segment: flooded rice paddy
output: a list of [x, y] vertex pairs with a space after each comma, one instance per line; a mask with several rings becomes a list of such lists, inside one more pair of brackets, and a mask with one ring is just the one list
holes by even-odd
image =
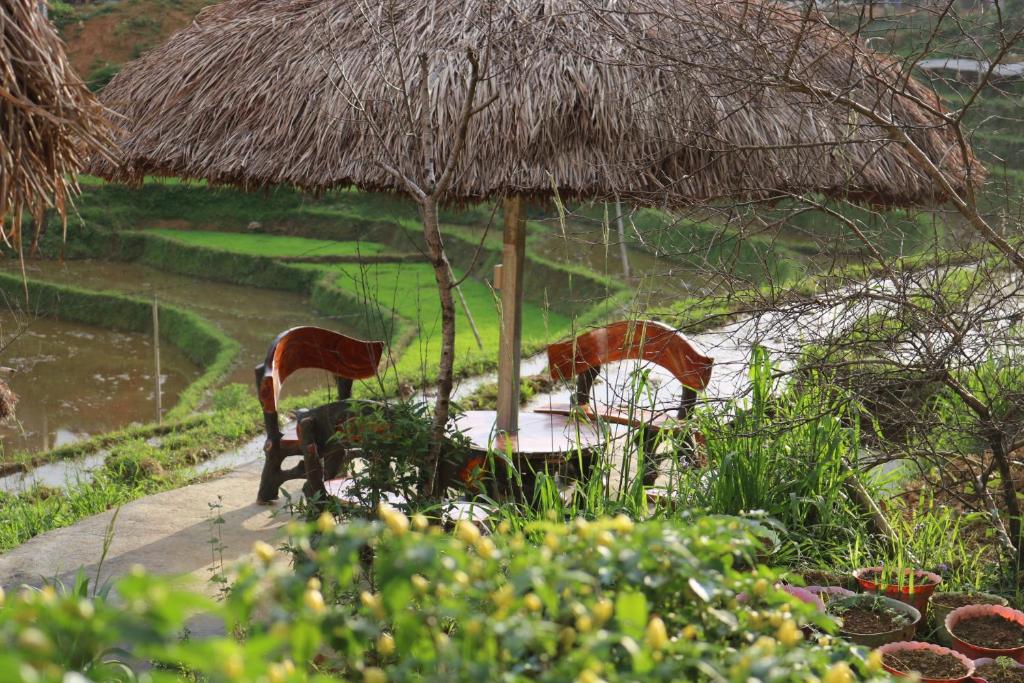
[[[0, 427], [5, 452], [40, 451], [135, 423], [149, 423], [157, 418], [155, 369], [152, 340], [148, 335], [116, 332], [79, 324], [13, 314], [6, 306], [0, 314], [0, 333], [6, 346], [0, 354], [0, 365], [12, 368], [5, 378], [19, 398], [16, 424]], [[137, 264], [84, 260], [61, 263], [49, 261], [28, 262], [28, 277], [69, 284], [88, 289], [115, 291], [151, 299], [155, 293], [161, 302], [177, 305], [197, 313], [241, 344], [241, 352], [224, 382], [253, 383], [253, 367], [262, 360], [275, 334], [298, 324], [318, 325], [358, 335], [356, 325], [316, 314], [301, 294], [227, 284], [172, 274]], [[161, 344], [162, 405], [165, 412], [174, 405], [180, 392], [202, 372], [172, 346]], [[285, 387], [285, 395], [329, 385], [325, 373], [311, 372], [298, 373]], [[20, 323], [28, 324], [27, 330], [12, 342]], [[15, 270], [14, 263], [5, 263], [5, 269]]]

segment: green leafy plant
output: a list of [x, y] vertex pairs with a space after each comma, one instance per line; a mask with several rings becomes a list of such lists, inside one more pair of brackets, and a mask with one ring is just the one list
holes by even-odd
[[[292, 523], [288, 543], [296, 563], [289, 571], [286, 557], [264, 543], [255, 546], [255, 559], [237, 568], [237, 579], [223, 602], [216, 603], [137, 571], [117, 583], [118, 605], [53, 589], [10, 596], [0, 611], [0, 679], [60, 681], [66, 671], [91, 674], [109, 661], [114, 643], [126, 656], [119, 661], [144, 661], [153, 681], [175, 680], [181, 672], [207, 681], [468, 681], [637, 681], [703, 680], [726, 681], [836, 681], [887, 680], [876, 659], [832, 636], [805, 638], [802, 626], [829, 633], [836, 628], [832, 618], [774, 588], [778, 575], [764, 567], [752, 569], [759, 546], [743, 520], [729, 517], [695, 518], [684, 524], [667, 522], [634, 523], [626, 517], [559, 524], [535, 523], [522, 531], [482, 535], [477, 527], [461, 522], [451, 536], [418, 514], [410, 518], [393, 509], [382, 508], [379, 521], [354, 521], [338, 526], [329, 515], [309, 524]], [[230, 637], [180, 638], [185, 621], [198, 610], [220, 616]], [[108, 680], [132, 680], [104, 672]]]

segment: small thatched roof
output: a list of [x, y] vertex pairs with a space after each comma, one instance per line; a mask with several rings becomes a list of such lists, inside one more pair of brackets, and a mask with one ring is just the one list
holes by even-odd
[[[967, 167], [950, 131], [918, 101], [938, 106], [933, 93], [902, 75], [897, 65], [813, 15], [808, 24], [790, 10], [758, 3], [711, 0], [389, 0], [380, 4], [355, 0], [230, 0], [204, 10], [193, 24], [124, 69], [103, 92], [103, 101], [127, 118], [118, 165], [99, 160], [92, 171], [116, 181], [138, 181], [145, 175], [170, 175], [249, 187], [287, 184], [315, 190], [352, 185], [368, 190], [405, 191], [394, 171], [422, 180], [425, 176], [424, 147], [417, 141], [426, 107], [438, 169], [447, 161], [468, 88], [468, 47], [477, 52], [485, 78], [475, 101], [492, 103], [470, 122], [466, 151], [460, 156], [447, 200], [470, 201], [513, 193], [548, 195], [555, 185], [564, 196], [606, 198], [616, 194], [645, 204], [676, 205], [731, 196], [770, 198], [786, 192], [818, 192], [881, 203], [916, 204], [939, 200], [933, 180], [877, 124], [820, 94], [820, 89], [850, 98], [890, 117], [909, 134], [958, 190], [964, 186]], [[419, 55], [427, 59], [429, 105], [421, 107]], [[780, 83], [787, 70], [812, 87], [809, 95]]]
[[48, 20], [41, 15], [35, 0], [0, 0], [0, 232], [5, 240], [9, 237], [4, 229], [4, 220], [10, 217], [13, 236], [17, 241], [23, 215], [40, 219], [45, 208], [54, 206], [63, 212], [69, 195], [76, 190], [74, 177], [91, 153], [103, 150], [111, 143], [108, 120], [104, 109], [72, 69], [59, 39]]

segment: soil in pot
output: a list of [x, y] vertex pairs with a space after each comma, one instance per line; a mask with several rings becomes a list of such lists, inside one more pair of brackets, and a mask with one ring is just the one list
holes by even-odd
[[868, 634], [885, 633], [897, 630], [907, 625], [908, 621], [906, 616], [888, 608], [883, 605], [873, 606], [869, 604], [848, 606], [834, 612], [843, 619], [842, 630], [849, 633], [860, 634]]
[[887, 652], [883, 654], [883, 664], [891, 669], [905, 673], [919, 672], [923, 678], [956, 680], [961, 679], [968, 675], [969, 671], [957, 657], [949, 654], [942, 654], [925, 649], [906, 649], [895, 652]]
[[1005, 650], [1017, 648], [1024, 646], [1024, 626], [997, 615], [985, 615], [959, 621], [952, 629], [953, 635], [968, 644], [995, 650]]
[[799, 572], [803, 579], [806, 585], [837, 586], [849, 589], [857, 589], [857, 583], [849, 574], [820, 570], [805, 570]]
[[999, 659], [978, 665], [973, 677], [983, 679], [988, 683], [1024, 683], [1024, 667], [1019, 666], [1014, 660], [1007, 658], [999, 658]]
[[964, 593], [949, 593], [935, 594], [931, 601], [933, 605], [940, 606], [951, 611], [962, 606], [980, 604], [1000, 604], [1000, 602], [993, 599], [993, 597], [984, 593], [962, 592]]

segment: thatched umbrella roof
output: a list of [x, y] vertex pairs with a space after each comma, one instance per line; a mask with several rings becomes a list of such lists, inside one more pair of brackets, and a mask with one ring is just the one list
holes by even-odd
[[[251, 188], [284, 184], [315, 190], [345, 186], [422, 195], [428, 246], [437, 243], [426, 207], [433, 201], [466, 202], [515, 195], [505, 212], [497, 430], [513, 435], [517, 428], [524, 239], [519, 200], [522, 195], [626, 199], [646, 205], [676, 206], [731, 197], [766, 199], [811, 192], [885, 204], [928, 204], [970, 184], [976, 162], [945, 124], [935, 95], [902, 75], [896, 63], [876, 55], [811, 12], [803, 16], [772, 4], [702, 0], [231, 0], [204, 10], [193, 24], [124, 69], [103, 92], [103, 100], [127, 119], [118, 162], [97, 161], [92, 170], [112, 180], [138, 182], [146, 175], [171, 175]], [[443, 426], [450, 386], [450, 349], [445, 341], [434, 426]], [[480, 110], [465, 125], [468, 100]], [[454, 335], [452, 314], [442, 334]], [[443, 271], [435, 264], [444, 298]]]
[[897, 65], [813, 16], [809, 25], [789, 10], [758, 3], [709, 0], [587, 0], [395, 0], [382, 5], [341, 0], [231, 0], [204, 10], [193, 24], [127, 67], [105, 89], [102, 100], [129, 120], [120, 140], [123, 155], [116, 165], [100, 159], [91, 170], [115, 181], [138, 181], [145, 175], [169, 175], [251, 187], [285, 184], [316, 190], [350, 185], [369, 190], [406, 191], [393, 170], [422, 179], [424, 157], [411, 141], [420, 126], [419, 99], [406, 103], [402, 91], [417, 92], [419, 54], [428, 58], [430, 111], [437, 160], [444, 164], [467, 91], [467, 47], [478, 51], [485, 77], [478, 100], [497, 99], [470, 122], [466, 152], [460, 157], [447, 199], [470, 202], [512, 193], [543, 196], [556, 186], [564, 196], [605, 198], [617, 195], [645, 204], [677, 205], [732, 196], [767, 198], [784, 193], [816, 192], [886, 204], [926, 204], [937, 199], [934, 180], [874, 122], [824, 97], [777, 86], [784, 71], [819, 89], [854, 99], [884, 114], [904, 129], [958, 190], [964, 186], [967, 167], [951, 132], [922, 104], [939, 107], [934, 94], [901, 74]]
[[104, 150], [111, 142], [107, 113], [72, 69], [59, 39], [48, 20], [41, 15], [35, 0], [0, 0], [0, 230], [5, 241], [8, 237], [4, 219], [12, 219], [11, 232], [17, 241], [23, 215], [40, 218], [45, 208], [54, 206], [63, 212], [68, 196], [76, 189], [74, 177], [90, 153]]

